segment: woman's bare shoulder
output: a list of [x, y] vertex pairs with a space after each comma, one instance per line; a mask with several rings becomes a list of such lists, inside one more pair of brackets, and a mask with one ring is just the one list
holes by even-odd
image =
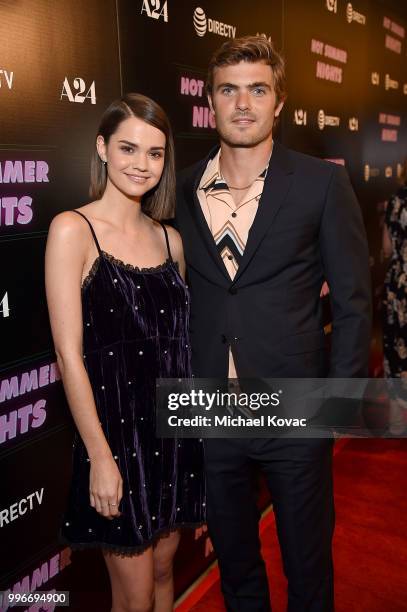
[[183, 245], [180, 233], [176, 229], [169, 225], [165, 224], [166, 229], [168, 234], [170, 246], [174, 259], [177, 259], [178, 257], [183, 255]]
[[89, 244], [91, 237], [89, 226], [83, 218], [72, 210], [59, 213], [53, 218], [49, 228], [49, 240], [65, 243], [67, 245], [86, 248]]

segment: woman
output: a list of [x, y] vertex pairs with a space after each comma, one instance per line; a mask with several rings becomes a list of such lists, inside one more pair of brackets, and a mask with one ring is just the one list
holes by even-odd
[[60, 540], [74, 548], [100, 547], [108, 568], [112, 589], [113, 612], [143, 610], [170, 611], [173, 603], [172, 560], [179, 541], [179, 526], [202, 524], [205, 510], [202, 443], [192, 440], [156, 439], [155, 434], [155, 401], [156, 377], [190, 377], [190, 353], [188, 338], [189, 295], [184, 280], [185, 267], [181, 240], [177, 232], [159, 221], [172, 216], [175, 186], [173, 141], [167, 116], [153, 100], [137, 94], [128, 94], [108, 108], [102, 117], [91, 167], [91, 197], [95, 200], [79, 209], [58, 214], [50, 226], [46, 255], [46, 290], [55, 349], [68, 402], [76, 425], [73, 456], [73, 474], [67, 507], [61, 529]]
[[[393, 435], [402, 435], [406, 430], [407, 388], [407, 193], [406, 174], [404, 171], [403, 184], [394, 196], [390, 198], [386, 210], [383, 231], [383, 251], [385, 256], [391, 258], [384, 285], [385, 292], [384, 301], [384, 369], [386, 377], [399, 379], [397, 383], [390, 386], [390, 417], [389, 432]], [[407, 161], [404, 166], [406, 171]]]

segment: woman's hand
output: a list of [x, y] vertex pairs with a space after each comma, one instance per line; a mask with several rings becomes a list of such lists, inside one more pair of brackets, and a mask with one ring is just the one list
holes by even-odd
[[[214, 548], [211, 540], [209, 536], [206, 536], [205, 541], [205, 557], [209, 556], [214, 550]], [[195, 540], [199, 539], [201, 537], [205, 534], [207, 533], [208, 529], [206, 524], [203, 524], [202, 526], [195, 529]]]
[[121, 475], [115, 460], [110, 455], [102, 458], [98, 458], [91, 461], [89, 484], [90, 488], [90, 505], [95, 508], [97, 512], [110, 520], [121, 515], [118, 507], [123, 495], [123, 483]]
[[200, 538], [203, 534], [207, 532], [207, 526], [208, 525], [204, 524], [201, 526], [196, 528], [195, 531], [195, 535], [194, 539], [196, 540]]

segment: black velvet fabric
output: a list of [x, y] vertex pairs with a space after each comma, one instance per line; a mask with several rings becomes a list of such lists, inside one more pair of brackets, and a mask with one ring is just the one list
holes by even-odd
[[137, 268], [116, 259], [104, 251], [100, 251], [82, 288], [84, 362], [92, 387], [100, 422], [123, 479], [123, 497], [119, 506], [122, 515], [112, 520], [106, 519], [90, 506], [89, 489], [90, 464], [86, 449], [76, 429], [72, 460], [73, 475], [59, 536], [61, 542], [75, 548], [100, 547], [124, 554], [136, 554], [146, 549], [165, 533], [182, 526], [198, 525], [205, 521], [205, 486], [203, 468], [203, 442], [195, 439], [183, 440], [157, 439], [155, 435], [155, 401], [156, 377], [191, 377], [189, 342], [188, 338], [189, 296], [188, 290], [170, 253], [166, 262], [154, 268]]

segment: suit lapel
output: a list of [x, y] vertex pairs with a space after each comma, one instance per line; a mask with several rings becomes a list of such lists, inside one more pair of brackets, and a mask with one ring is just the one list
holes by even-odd
[[259, 202], [258, 209], [248, 235], [248, 239], [246, 245], [239, 267], [233, 281], [233, 284], [239, 280], [253, 257], [286, 197], [292, 182], [293, 166], [287, 150], [281, 145], [275, 141], [273, 146], [273, 150], [262, 194]]
[[197, 194], [197, 190], [202, 176], [210, 159], [214, 157], [219, 147], [215, 147], [199, 167], [197, 172], [186, 180], [184, 184], [184, 195], [186, 199], [187, 206], [198, 232], [215, 264], [225, 279], [232, 283], [216, 245], [215, 241], [204, 216]]

